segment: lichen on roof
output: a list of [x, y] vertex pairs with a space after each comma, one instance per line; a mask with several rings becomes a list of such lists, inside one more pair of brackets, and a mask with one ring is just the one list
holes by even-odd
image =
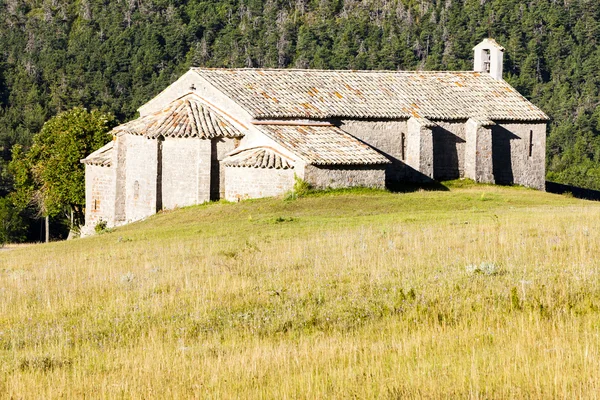
[[287, 125], [256, 125], [258, 129], [309, 164], [318, 165], [343, 165], [386, 164], [390, 162], [387, 158], [376, 151], [372, 148], [334, 126], [309, 126]]
[[292, 160], [291, 160], [275, 150], [267, 147], [260, 147], [245, 149], [231, 154], [223, 160], [224, 165], [234, 167], [247, 167], [256, 168], [279, 169], [293, 169], [294, 167]]
[[419, 117], [435, 120], [465, 120], [472, 117], [494, 120], [547, 121], [547, 115], [520, 94], [506, 82], [494, 79], [487, 74], [478, 72], [382, 71], [308, 70], [288, 69], [205, 69], [195, 68], [194, 71], [236, 102], [256, 119], [281, 118], [307, 118], [311, 119], [352, 118], [393, 119]]
[[136, 135], [142, 135], [148, 138], [168, 137], [175, 138], [197, 138], [208, 139], [220, 137], [232, 138], [245, 136], [242, 132], [237, 128], [220, 112], [202, 101], [196, 95], [187, 95], [167, 105], [164, 109], [128, 122], [117, 127], [112, 131], [115, 133], [124, 132]]

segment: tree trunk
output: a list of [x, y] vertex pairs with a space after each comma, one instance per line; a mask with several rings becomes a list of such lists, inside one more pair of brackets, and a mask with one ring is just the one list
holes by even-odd
[[45, 219], [45, 242], [48, 243], [50, 238], [49, 225], [49, 216], [46, 216]]
[[80, 237], [80, 226], [76, 225], [76, 221], [75, 212], [77, 211], [72, 208], [70, 214], [70, 226], [69, 233], [67, 239], [67, 240], [71, 240]]

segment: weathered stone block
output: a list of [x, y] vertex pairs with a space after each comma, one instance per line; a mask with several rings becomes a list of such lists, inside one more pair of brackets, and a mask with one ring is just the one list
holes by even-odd
[[225, 198], [229, 201], [237, 201], [245, 199], [267, 197], [272, 197], [281, 195], [293, 189], [294, 181], [294, 169], [270, 169], [247, 167], [237, 167], [227, 166], [225, 169], [226, 180], [225, 181]]
[[385, 173], [386, 165], [374, 165], [342, 166], [322, 166], [308, 165], [305, 167], [304, 178], [312, 187], [319, 189], [333, 188], [360, 187], [385, 188]]

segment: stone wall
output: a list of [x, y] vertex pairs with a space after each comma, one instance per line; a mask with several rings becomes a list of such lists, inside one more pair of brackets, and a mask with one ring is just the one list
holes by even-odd
[[350, 166], [324, 166], [306, 165], [304, 172], [304, 180], [308, 182], [312, 187], [319, 189], [334, 188], [357, 187], [362, 187], [385, 188], [386, 170], [386, 165]]
[[115, 186], [114, 183], [114, 172], [113, 168], [93, 165], [85, 165], [85, 183], [86, 197], [85, 220], [85, 225], [82, 229], [83, 236], [93, 233], [95, 227], [101, 220], [106, 222], [109, 227], [114, 225]]
[[[340, 120], [333, 123], [339, 125], [341, 129], [362, 141], [368, 144], [389, 158], [391, 162], [386, 168], [386, 185], [391, 186], [400, 182], [408, 180], [414, 180], [411, 168], [407, 167], [406, 163], [408, 139], [407, 136], [407, 120], [386, 121], [366, 120]], [[404, 135], [404, 144], [401, 136]]]
[[148, 139], [141, 136], [127, 135], [126, 146], [125, 196], [125, 206], [126, 222], [131, 222], [145, 218], [156, 213], [157, 207], [157, 141]]
[[413, 171], [413, 176], [409, 177], [411, 181], [422, 182], [430, 182], [433, 178], [433, 167], [434, 163], [433, 154], [433, 134], [430, 126], [424, 126], [422, 122], [415, 118], [409, 118], [408, 124], [406, 160], [406, 164], [411, 167]]
[[474, 119], [469, 119], [466, 124], [465, 130], [466, 136], [464, 168], [464, 177], [469, 178], [477, 182], [484, 183], [494, 183], [492, 149], [492, 130], [490, 126], [483, 126], [481, 122]]
[[545, 188], [545, 158], [546, 136], [546, 123], [526, 123], [498, 122], [492, 129], [492, 144], [493, 154], [492, 159], [495, 182], [499, 184], [518, 184], [542, 190]]
[[113, 145], [112, 162], [112, 166], [114, 170], [115, 182], [115, 201], [114, 222], [116, 226], [126, 222], [126, 186], [127, 164], [126, 160], [127, 150], [127, 137], [131, 135], [119, 135]]
[[235, 140], [228, 138], [205, 139], [191, 138], [165, 138], [159, 152], [161, 181], [159, 197], [160, 206], [165, 209], [169, 209], [203, 203], [210, 200], [217, 200], [225, 197], [225, 169], [221, 162], [228, 152], [234, 149]]
[[[445, 180], [469, 177], [481, 182], [505, 184], [518, 184], [543, 190], [545, 181], [545, 159], [546, 123], [523, 123], [499, 122], [492, 128], [478, 126], [469, 136], [473, 143], [467, 144], [467, 121], [436, 121], [434, 126], [430, 128], [419, 126], [417, 121], [398, 120], [394, 121], [343, 120], [333, 122], [345, 131], [373, 147], [388, 157], [392, 162], [386, 169], [386, 185], [390, 187], [399, 182], [408, 181], [425, 181], [429, 178]], [[530, 136], [532, 136], [531, 156], [529, 156]]]
[[226, 166], [225, 171], [227, 178], [225, 182], [225, 199], [229, 201], [237, 201], [245, 199], [256, 198], [279, 196], [293, 189], [294, 181], [294, 169], [274, 169], [243, 167], [238, 167]]
[[396, 184], [407, 181], [420, 182], [429, 182], [432, 178], [440, 180], [461, 178], [464, 174], [465, 121], [452, 122], [440, 121], [432, 128], [421, 126], [416, 120], [412, 120], [413, 128], [409, 128], [410, 120], [382, 121], [363, 121], [343, 120], [335, 123], [339, 124], [340, 128], [376, 149], [388, 157], [391, 162], [386, 168], [386, 185], [391, 188]]
[[450, 122], [446, 121], [436, 121], [436, 126], [432, 127], [433, 139], [433, 178], [439, 181], [444, 180], [458, 179], [464, 177], [464, 166], [466, 142], [465, 121]]
[[226, 168], [222, 161], [228, 153], [235, 149], [239, 142], [239, 140], [228, 138], [217, 138], [212, 140], [212, 150], [211, 181], [211, 192], [210, 196], [211, 200], [217, 200], [225, 198]]
[[154, 214], [158, 209], [168, 209], [202, 203], [211, 200], [211, 193], [217, 199], [225, 196], [225, 172], [221, 162], [227, 153], [234, 149], [237, 141], [229, 138], [209, 139], [185, 138], [147, 139], [141, 136], [125, 134], [120, 136], [115, 144], [113, 156], [113, 165], [118, 165], [113, 178], [112, 185], [115, 195], [112, 221], [117, 225], [142, 219]]
[[208, 189], [207, 176], [203, 179], [198, 178], [203, 169], [210, 168], [210, 141], [194, 138], [167, 138], [162, 141], [161, 168], [162, 181], [161, 192], [162, 208], [169, 209], [191, 205], [208, 200]]

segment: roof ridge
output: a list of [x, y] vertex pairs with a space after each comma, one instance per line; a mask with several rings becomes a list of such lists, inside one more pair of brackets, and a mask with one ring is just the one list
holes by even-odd
[[289, 72], [324, 72], [347, 73], [384, 73], [388, 74], [403, 73], [416, 73], [437, 74], [441, 73], [446, 74], [463, 74], [486, 75], [478, 71], [464, 70], [453, 71], [449, 70], [443, 70], [439, 71], [435, 70], [365, 70], [339, 69], [312, 69], [290, 68], [250, 68], [246, 67], [240, 68], [216, 67], [191, 67], [190, 70], [197, 71], [250, 71]]

